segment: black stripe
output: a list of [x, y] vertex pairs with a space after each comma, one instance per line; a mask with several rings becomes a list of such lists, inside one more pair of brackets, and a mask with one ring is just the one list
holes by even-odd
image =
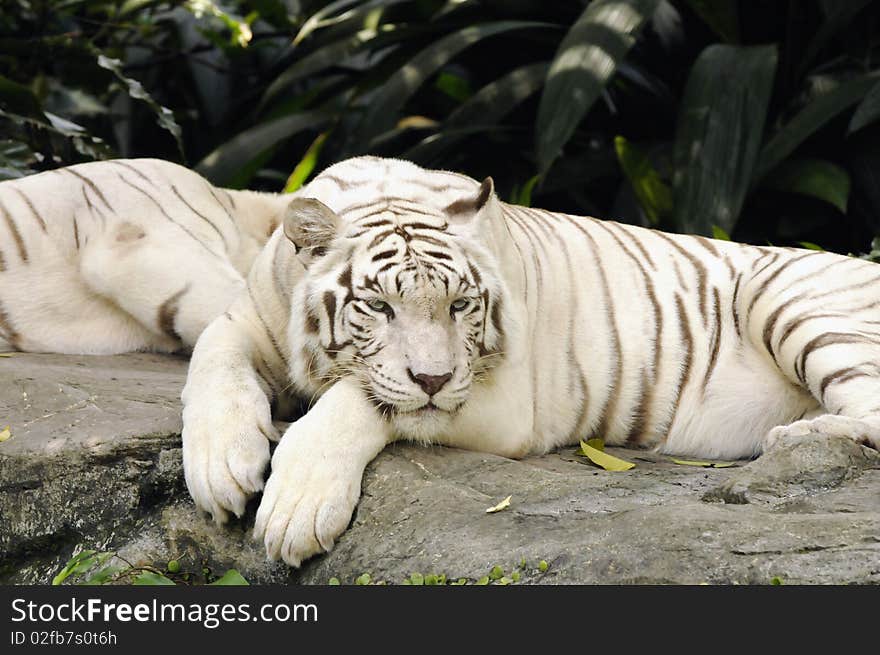
[[432, 250], [426, 250], [422, 252], [422, 255], [434, 258], [443, 260], [452, 261], [453, 257], [443, 252]]
[[174, 339], [178, 340], [182, 340], [180, 335], [175, 326], [176, 317], [178, 313], [180, 300], [184, 293], [188, 291], [190, 286], [188, 282], [182, 289], [173, 294], [160, 305], [157, 312], [157, 323], [161, 332]]
[[12, 217], [1, 201], [0, 204], [0, 212], [2, 214], [15, 242], [21, 260], [24, 264], [28, 262], [28, 254], [22, 237]]
[[771, 282], [777, 278], [785, 269], [807, 257], [825, 254], [815, 251], [811, 251], [807, 253], [784, 262], [770, 275], [765, 279], [757, 291], [752, 297], [746, 311], [747, 316], [747, 320], [750, 320], [752, 311], [757, 302], [767, 290]]
[[872, 345], [880, 345], [880, 340], [870, 337], [858, 334], [839, 332], [826, 332], [815, 337], [807, 343], [800, 353], [800, 372], [795, 361], [795, 371], [802, 384], [806, 384], [806, 369], [807, 361], [810, 355], [817, 350], [834, 345], [844, 345], [858, 343]]
[[187, 234], [213, 256], [224, 261], [227, 261], [225, 257], [215, 252], [210, 248], [190, 230], [188, 228], [172, 218], [159, 203], [159, 202], [147, 192], [125, 178], [121, 175], [118, 175], [122, 182], [139, 192], [149, 199], [159, 210], [162, 215], [169, 221], [177, 226]]
[[398, 250], [396, 249], [391, 249], [380, 252], [372, 256], [371, 261], [375, 262], [390, 258], [398, 254]]
[[856, 367], [848, 367], [834, 372], [824, 377], [821, 382], [820, 387], [820, 394], [823, 404], [826, 390], [829, 385], [834, 384], [842, 383], [858, 377], [871, 377], [868, 373], [860, 370]]
[[643, 244], [636, 231], [628, 229], [624, 226], [613, 221], [602, 221], [601, 224], [615, 228], [622, 234], [629, 238], [639, 251], [641, 255], [648, 263], [652, 268], [656, 270], [656, 265], [645, 246]]
[[712, 374], [717, 362], [722, 336], [722, 323], [721, 318], [720, 295], [717, 287], [713, 287], [713, 305], [715, 322], [711, 338], [710, 358], [706, 373], [703, 382], [703, 393], [705, 394]]
[[634, 262], [642, 277], [651, 305], [654, 318], [655, 331], [650, 384], [644, 375], [641, 376], [641, 387], [639, 393], [639, 401], [636, 405], [631, 416], [630, 429], [627, 439], [627, 444], [634, 445], [639, 443], [645, 432], [650, 418], [654, 392], [657, 381], [661, 351], [662, 327], [662, 313], [654, 291], [653, 284], [643, 263], [617, 236], [605, 221], [596, 221], [595, 225], [602, 227], [630, 259]]
[[708, 314], [706, 306], [707, 302], [707, 269], [698, 258], [684, 248], [671, 237], [661, 232], [654, 233], [665, 240], [684, 257], [687, 259], [694, 269], [697, 275], [697, 289], [700, 313], [703, 319], [704, 326], [708, 327]]
[[665, 427], [660, 434], [666, 434], [674, 423], [683, 393], [689, 381], [693, 359], [693, 348], [694, 344], [693, 337], [683, 300], [677, 292], [675, 295], [676, 306], [681, 332], [681, 346], [684, 351], [684, 363], [677, 387], [675, 399], [673, 403], [672, 412]]
[[622, 373], [624, 366], [622, 346], [618, 329], [616, 323], [615, 309], [607, 277], [600, 256], [600, 251], [594, 238], [579, 221], [588, 219], [577, 220], [565, 214], [560, 214], [559, 216], [581, 231], [586, 238], [593, 253], [592, 259], [596, 267], [600, 278], [608, 325], [609, 336], [611, 341], [611, 349], [614, 354], [613, 380], [609, 394], [600, 413], [600, 419], [596, 433], [605, 438], [611, 418], [615, 416], [621, 390]]
[[0, 333], [11, 346], [17, 350], [20, 350], [20, 340], [21, 336], [13, 326], [11, 320], [2, 303], [0, 303]]
[[76, 177], [84, 183], [99, 199], [111, 213], [115, 213], [115, 211], [99, 188], [95, 184], [92, 180], [70, 168], [59, 169]]
[[40, 215], [31, 201], [20, 189], [13, 187], [13, 190], [20, 196], [22, 200], [27, 206], [34, 217], [40, 226], [41, 230], [45, 233], [47, 233], [47, 226], [41, 215]]
[[149, 178], [140, 170], [138, 168], [120, 160], [106, 160], [110, 163], [123, 167], [136, 175], [148, 183], [155, 188], [159, 189], [159, 186]]
[[217, 225], [206, 216], [194, 208], [183, 196], [179, 191], [176, 186], [172, 184], [170, 187], [174, 193], [178, 198], [190, 211], [203, 220], [213, 229], [223, 242], [224, 248], [228, 253], [228, 244], [224, 235]]

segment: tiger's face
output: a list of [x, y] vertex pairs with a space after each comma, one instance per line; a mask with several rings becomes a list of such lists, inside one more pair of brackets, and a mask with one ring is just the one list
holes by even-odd
[[[335, 223], [336, 236], [307, 262], [302, 298], [306, 308], [302, 321], [304, 359], [308, 355], [310, 376], [318, 384], [328, 384], [342, 376], [355, 376], [385, 418], [391, 422], [399, 434], [418, 439], [431, 439], [450, 427], [455, 415], [467, 401], [474, 383], [499, 361], [502, 339], [500, 317], [502, 298], [490, 255], [472, 243], [472, 237], [450, 213], [391, 201], [365, 212], [330, 216], [330, 210], [312, 201], [312, 209]], [[487, 197], [478, 197], [470, 211], [478, 211]], [[293, 239], [307, 240], [293, 229]]]

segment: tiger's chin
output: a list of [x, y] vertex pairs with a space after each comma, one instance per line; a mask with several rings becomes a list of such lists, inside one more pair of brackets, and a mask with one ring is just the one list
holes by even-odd
[[429, 443], [450, 430], [455, 412], [442, 409], [429, 403], [420, 408], [404, 412], [395, 412], [390, 418], [396, 433], [405, 438], [425, 443]]

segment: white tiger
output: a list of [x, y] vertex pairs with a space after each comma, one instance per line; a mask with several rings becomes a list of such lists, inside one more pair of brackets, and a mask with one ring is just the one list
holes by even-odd
[[200, 175], [169, 162], [149, 159], [120, 159], [72, 166], [0, 183], [0, 347], [39, 352], [107, 354], [139, 350], [170, 351], [193, 346], [202, 329], [245, 289], [245, 277], [253, 261], [279, 222], [290, 197], [214, 188]]
[[280, 438], [271, 421], [270, 405], [290, 392], [315, 402], [307, 413], [286, 430], [271, 458], [271, 471], [256, 518], [255, 537], [263, 540], [268, 555], [294, 565], [331, 547], [348, 523], [359, 496], [364, 467], [392, 440], [409, 439], [519, 457], [601, 435], [607, 443], [653, 447], [663, 452], [711, 458], [752, 458], [782, 435], [816, 433], [846, 436], [880, 448], [880, 269], [873, 263], [822, 252], [742, 245], [508, 205], [495, 198], [491, 178], [481, 184], [463, 175], [422, 169], [408, 162], [365, 157], [334, 164], [303, 189], [251, 269], [247, 290], [197, 341], [183, 395], [183, 446], [186, 481], [194, 501], [222, 524], [230, 512], [242, 516], [248, 498], [262, 489], [272, 441]]

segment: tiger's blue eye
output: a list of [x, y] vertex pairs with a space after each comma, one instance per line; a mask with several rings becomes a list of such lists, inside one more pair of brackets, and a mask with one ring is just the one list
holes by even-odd
[[452, 311], [461, 311], [467, 308], [470, 303], [468, 299], [464, 298], [461, 298], [454, 301], [450, 306]]
[[375, 311], [382, 312], [387, 312], [391, 310], [390, 305], [386, 302], [378, 298], [374, 298], [367, 301], [367, 305]]

